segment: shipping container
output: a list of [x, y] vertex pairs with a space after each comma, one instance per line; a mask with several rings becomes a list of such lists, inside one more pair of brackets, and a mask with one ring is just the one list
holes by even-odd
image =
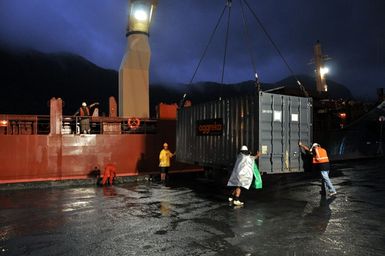
[[299, 149], [298, 142], [300, 141], [307, 145], [312, 144], [312, 99], [308, 98], [259, 92], [253, 95], [232, 98], [196, 105], [178, 110], [177, 121], [177, 160], [181, 162], [219, 169], [231, 169], [242, 145], [246, 145], [254, 155], [258, 149], [261, 154], [258, 163], [261, 172], [269, 174], [299, 172], [304, 172], [304, 156]]

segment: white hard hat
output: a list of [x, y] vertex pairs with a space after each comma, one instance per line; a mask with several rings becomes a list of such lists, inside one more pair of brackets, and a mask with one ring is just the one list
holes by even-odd
[[241, 147], [241, 151], [248, 151], [248, 149], [246, 145], [244, 145]]
[[313, 148], [316, 147], [320, 147], [320, 144], [316, 143], [313, 143], [310, 149], [311, 152]]
[[82, 106], [85, 107], [87, 106], [86, 102], [82, 102]]

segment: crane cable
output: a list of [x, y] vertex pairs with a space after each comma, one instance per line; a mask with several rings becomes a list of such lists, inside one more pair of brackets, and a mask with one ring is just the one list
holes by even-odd
[[239, 0], [240, 5], [241, 9], [242, 17], [243, 21], [246, 46], [248, 49], [250, 57], [251, 63], [255, 77], [255, 84], [258, 92], [261, 90], [257, 72], [256, 63], [253, 52], [251, 41], [251, 37], [248, 29], [248, 25], [247, 18], [244, 11], [244, 7], [242, 3], [242, 0]]
[[274, 41], [263, 25], [259, 18], [257, 16], [253, 9], [252, 9], [247, 1], [248, 0], [243, 0], [243, 1], [250, 11], [265, 34], [285, 64], [292, 75], [295, 79], [301, 90], [307, 98], [309, 96], [307, 92], [304, 87], [298, 79], [296, 75], [294, 73], [292, 69], [283, 55]]
[[[213, 30], [211, 34], [208, 42], [198, 63], [190, 80], [189, 85], [192, 84], [199, 68], [204, 58], [217, 30], [222, 19], [224, 15], [226, 8], [229, 8], [227, 25], [225, 43], [225, 49], [222, 67], [221, 81], [220, 94], [219, 99], [221, 99], [225, 68], [227, 53], [229, 32], [230, 24], [231, 8], [232, 0], [227, 0], [226, 4], [223, 9]], [[254, 11], [250, 6], [247, 0], [240, 0], [241, 7], [242, 11], [242, 15], [245, 29], [245, 36], [251, 41], [248, 29], [247, 28], [247, 22], [243, 7], [242, 2], [243, 1], [252, 14], [263, 31], [279, 55], [299, 86], [303, 94], [307, 97], [309, 96], [307, 92], [295, 74], [285, 58], [272, 38]], [[252, 52], [252, 48], [249, 42], [248, 47], [250, 52], [251, 60], [256, 81], [256, 85], [258, 92], [260, 89], [260, 85], [258, 79], [258, 75], [256, 71], [256, 67]], [[183, 97], [179, 103], [179, 107], [183, 107], [184, 103], [186, 99], [187, 93], [184, 93]]]
[[221, 82], [219, 99], [220, 101], [222, 97], [223, 82], [224, 80], [225, 67], [227, 54], [228, 43], [230, 24], [232, 0], [227, 0], [226, 7], [228, 7], [228, 17], [226, 30], [225, 39], [224, 53], [222, 67]]
[[194, 79], [201, 64], [206, 54], [208, 49], [219, 26], [220, 22], [221, 21], [227, 7], [227, 4], [226, 4], [223, 9], [215, 26], [211, 34], [208, 42], [198, 63], [195, 69], [192, 77], [190, 80], [189, 85], [191, 85]]

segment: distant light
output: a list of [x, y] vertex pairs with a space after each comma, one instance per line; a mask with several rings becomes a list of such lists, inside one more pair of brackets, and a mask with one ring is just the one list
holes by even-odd
[[324, 91], [327, 92], [328, 90], [328, 88], [326, 84], [324, 87]]
[[0, 120], [0, 127], [7, 127], [8, 125], [8, 121], [6, 120]]
[[259, 74], [255, 73], [255, 78], [258, 79], [258, 75]]
[[320, 74], [322, 78], [324, 75], [329, 73], [329, 68], [327, 67], [321, 67], [320, 70]]
[[344, 119], [347, 117], [347, 114], [343, 112], [338, 114], [339, 116], [339, 118]]
[[146, 21], [148, 18], [147, 12], [143, 10], [136, 10], [134, 13], [135, 20], [136, 18], [139, 21]]

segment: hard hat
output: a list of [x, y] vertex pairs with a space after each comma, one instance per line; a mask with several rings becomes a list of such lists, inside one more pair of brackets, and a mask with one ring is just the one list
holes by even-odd
[[310, 149], [311, 152], [314, 147], [319, 147], [321, 146], [317, 143], [313, 143]]
[[248, 151], [248, 149], [246, 145], [244, 145], [241, 147], [241, 151]]
[[86, 102], [82, 102], [82, 106], [85, 107], [87, 106]]
[[168, 145], [169, 144], [165, 143], [164, 142], [163, 147], [168, 147]]

